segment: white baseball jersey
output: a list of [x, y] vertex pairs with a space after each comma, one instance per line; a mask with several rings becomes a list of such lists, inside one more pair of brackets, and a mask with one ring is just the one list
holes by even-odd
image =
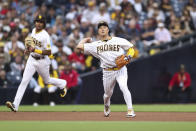
[[84, 44], [84, 53], [87, 54], [91, 54], [99, 59], [100, 59], [102, 69], [103, 68], [111, 68], [116, 67], [115, 60], [118, 56], [125, 54], [125, 51], [132, 47], [134, 45], [125, 39], [117, 37], [112, 37], [111, 39], [106, 42], [102, 41], [101, 40], [90, 43], [88, 43]]
[[[40, 32], [36, 33], [35, 28], [32, 30], [32, 32], [31, 36], [37, 40], [36, 43], [35, 49], [46, 50], [52, 49], [51, 48], [51, 43], [49, 34], [45, 31], [47, 30], [42, 29]], [[40, 54], [33, 52], [32, 51], [31, 55], [36, 56], [42, 56]], [[44, 57], [49, 57], [47, 55]]]
[[[112, 37], [110, 40], [106, 41], [105, 42], [100, 40], [95, 42], [89, 43], [84, 44], [84, 53], [89, 53], [100, 59], [102, 69], [103, 68], [111, 68], [116, 67], [115, 60], [118, 56], [125, 54], [125, 51], [134, 46], [128, 41], [125, 39], [117, 37]], [[127, 83], [128, 77], [127, 73], [127, 69], [125, 66], [120, 69], [115, 71], [111, 70], [112, 71], [103, 70], [103, 79], [104, 93], [103, 97], [105, 106], [110, 106], [110, 100], [113, 93], [114, 87], [116, 83], [117, 81], [118, 83], [120, 88], [123, 93], [124, 98], [127, 105], [128, 110], [130, 110], [133, 108], [132, 105], [132, 100], [130, 91], [128, 89]], [[107, 111], [103, 111], [106, 116], [105, 112]]]
[[[23, 78], [18, 88], [13, 104], [15, 105], [15, 109], [18, 110], [19, 106], [23, 96], [28, 84], [32, 78], [32, 77], [36, 71], [40, 75], [41, 75], [44, 81], [44, 83], [53, 85], [60, 88], [60, 89], [64, 89], [64, 88], [67, 83], [65, 80], [54, 78], [50, 77], [49, 69], [50, 67], [50, 60], [48, 56], [46, 54], [43, 59], [38, 59], [38, 60], [32, 57], [32, 56], [36, 57], [41, 56], [43, 55], [33, 52], [32, 52], [29, 57], [27, 61], [25, 69], [23, 74]], [[31, 36], [36, 39], [36, 44], [35, 48], [38, 49], [43, 50], [47, 50], [51, 48], [50, 45], [50, 39], [49, 35], [44, 29], [39, 32], [37, 32], [36, 34], [35, 29], [33, 29]]]

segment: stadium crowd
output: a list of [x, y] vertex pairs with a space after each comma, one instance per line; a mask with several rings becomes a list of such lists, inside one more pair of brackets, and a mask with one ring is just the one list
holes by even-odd
[[[196, 0], [0, 0], [0, 87], [5, 88], [9, 86], [13, 87], [17, 87], [21, 80], [27, 57], [23, 53], [25, 48], [24, 43], [25, 37], [29, 35], [34, 27], [34, 23], [33, 22], [36, 15], [40, 13], [45, 15], [46, 19], [46, 29], [51, 37], [52, 52], [54, 56], [52, 60], [52, 69], [57, 71], [56, 77], [71, 79], [72, 75], [79, 77], [79, 74], [90, 71], [96, 70], [99, 66], [98, 60], [90, 55], [83, 55], [80, 51], [75, 48], [80, 40], [85, 37], [92, 37], [93, 41], [97, 39], [96, 32], [97, 28], [96, 24], [100, 21], [105, 21], [109, 23], [111, 35], [125, 38], [134, 43], [137, 51], [137, 57], [140, 57], [149, 53], [145, 49], [153, 45], [159, 45], [195, 31], [196, 27]], [[75, 79], [74, 83], [70, 84], [70, 89], [78, 84], [78, 80]], [[65, 71], [71, 63], [73, 71]], [[35, 76], [35, 80], [30, 85], [35, 85], [38, 76]], [[68, 60], [70, 64], [66, 64]], [[43, 86], [38, 82], [39, 86]]]

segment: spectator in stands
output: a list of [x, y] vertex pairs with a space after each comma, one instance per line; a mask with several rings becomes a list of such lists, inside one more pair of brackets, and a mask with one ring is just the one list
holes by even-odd
[[126, 22], [127, 22], [136, 17], [137, 15], [137, 14], [133, 6], [129, 1], [125, 0], [123, 1], [122, 1], [120, 5], [121, 5], [122, 11], [124, 14], [124, 18]]
[[18, 55], [18, 54], [22, 56], [23, 54], [23, 52], [25, 48], [24, 44], [20, 41], [18, 41], [18, 39], [15, 33], [11, 38], [11, 41], [7, 42], [4, 47], [4, 52], [9, 53], [11, 56], [13, 58]]
[[171, 22], [171, 23], [169, 27], [170, 33], [173, 39], [176, 39], [183, 36], [184, 35], [184, 31], [181, 26], [180, 20], [178, 18], [174, 18]]
[[194, 29], [196, 29], [196, 5], [195, 3], [192, 9], [190, 9], [190, 15], [192, 19], [194, 25]]
[[19, 42], [20, 40], [23, 44], [25, 39], [29, 34], [29, 29], [27, 28], [23, 28], [21, 32], [21, 36], [19, 38]]
[[1, 15], [6, 15], [9, 11], [9, 6], [8, 2], [4, 2], [2, 5], [2, 8], [0, 12]]
[[168, 29], [164, 27], [164, 24], [162, 23], [158, 23], [158, 27], [155, 31], [154, 35], [155, 39], [156, 40], [159, 42], [155, 43], [158, 45], [162, 43], [169, 42], [171, 41], [171, 35]]
[[52, 55], [54, 55], [56, 60], [57, 60], [58, 63], [61, 62], [61, 56], [64, 55], [68, 55], [72, 54], [72, 52], [70, 48], [66, 46], [63, 46], [62, 40], [59, 39], [55, 44], [53, 47], [54, 53], [53, 51], [54, 54]]
[[[6, 42], [10, 40], [10, 35], [11, 33], [10, 32], [11, 30], [9, 26], [5, 25], [3, 25], [2, 30], [2, 32], [1, 41]], [[7, 18], [2, 19], [5, 21], [7, 21]], [[3, 24], [4, 24], [4, 23], [3, 22]]]
[[19, 55], [18, 54], [15, 58], [15, 61], [10, 64], [11, 71], [16, 73], [17, 74], [21, 74], [21, 76], [24, 69], [24, 63], [23, 58]]
[[89, 27], [89, 23], [86, 19], [82, 19], [81, 22], [80, 31], [84, 34], [86, 34], [88, 31]]
[[151, 46], [152, 44], [157, 42], [154, 38], [154, 30], [151, 25], [149, 20], [148, 19], [143, 22], [143, 27], [141, 31], [141, 38], [143, 43], [145, 47]]
[[[3, 58], [1, 62], [0, 60], [0, 64], [8, 64], [9, 63], [11, 59], [9, 53], [8, 53], [4, 51], [4, 47], [5, 43], [0, 41], [0, 53]], [[7, 69], [6, 71], [8, 71]]]
[[69, 38], [67, 37], [69, 37], [67, 32], [65, 28], [62, 28], [61, 32], [61, 36], [60, 34], [59, 39], [61, 39], [63, 43], [63, 45], [68, 46], [69, 42]]
[[115, 10], [116, 10], [116, 6], [119, 6], [121, 4], [119, 3], [123, 1], [121, 0], [106, 0], [108, 5], [108, 11], [111, 12]]
[[165, 15], [162, 10], [159, 9], [159, 4], [155, 2], [154, 4], [153, 2], [152, 9], [151, 7], [148, 11], [148, 18], [150, 18], [154, 17], [156, 19], [160, 19], [163, 23], [165, 20]]
[[22, 79], [22, 72], [24, 71], [24, 67], [23, 58], [19, 55], [16, 54], [16, 56], [14, 60], [10, 65], [10, 67], [11, 71], [7, 73], [7, 78], [9, 82], [9, 84], [13, 87], [18, 87]]
[[110, 16], [108, 12], [106, 12], [106, 4], [104, 3], [100, 3], [99, 8], [99, 12], [95, 14], [94, 15], [92, 18], [92, 24], [96, 24], [101, 21], [105, 21], [110, 24], [111, 21]]
[[170, 14], [170, 11], [172, 11], [172, 7], [173, 8], [171, 4], [171, 1], [169, 0], [162, 0], [160, 6], [161, 10], [162, 9], [166, 16], [167, 18]]
[[46, 4], [44, 3], [43, 2], [40, 8], [40, 13], [44, 15], [45, 16], [47, 16], [47, 12], [48, 14], [47, 10], [48, 12]]
[[95, 28], [92, 26], [94, 25], [90, 25], [88, 28], [88, 32], [85, 33], [85, 37], [91, 37], [93, 40], [96, 39], [97, 35], [96, 37]]
[[171, 93], [172, 91], [171, 98], [172, 102], [181, 102], [183, 103], [188, 102], [189, 96], [190, 98], [191, 82], [191, 77], [189, 73], [187, 71], [186, 73], [185, 67], [182, 63], [180, 66], [180, 71], [175, 73], [170, 81], [168, 89]]
[[96, 13], [97, 15], [97, 10], [95, 5], [95, 1], [94, 0], [90, 0], [88, 3], [88, 8], [83, 11], [81, 21], [87, 21], [88, 26], [90, 24], [92, 24], [92, 18], [93, 18]]
[[111, 16], [112, 24], [116, 24], [114, 25], [118, 24], [119, 21], [121, 17], [123, 17], [124, 14], [121, 12], [121, 6], [115, 6], [114, 10], [111, 14]]
[[85, 58], [83, 53], [81, 53], [81, 51], [75, 47], [74, 50], [74, 51], [71, 55], [70, 54], [68, 58], [70, 62], [71, 62], [73, 67], [80, 73], [84, 72], [85, 70]]
[[193, 10], [193, 5], [195, 5], [195, 0], [188, 0], [188, 1], [184, 8], [186, 9], [184, 10], [187, 10], [189, 12]]
[[124, 18], [120, 18], [117, 25], [116, 26], [114, 30], [114, 34], [119, 37], [124, 37], [125, 33], [126, 35], [126, 29], [127, 31], [125, 24], [125, 19]]
[[[50, 26], [54, 26], [55, 25], [55, 21], [58, 21], [59, 18], [55, 16], [56, 14], [55, 14], [55, 11], [54, 8], [51, 8], [48, 10], [48, 13], [46, 17], [46, 21], [47, 21], [47, 23], [49, 23], [50, 24]], [[56, 23], [58, 23], [58, 22], [56, 22]], [[56, 24], [57, 26], [58, 24]], [[60, 21], [60, 20], [59, 20]]]
[[72, 30], [72, 27], [74, 27], [72, 23], [72, 21], [68, 20], [67, 19], [64, 25], [64, 29], [66, 30], [67, 34], [67, 35], [71, 34]]
[[81, 30], [77, 27], [75, 27], [72, 31], [72, 32], [69, 36], [69, 41], [75, 41], [77, 44], [84, 36], [82, 32], [79, 31]]
[[180, 19], [181, 25], [183, 29], [185, 34], [190, 34], [195, 30], [194, 25], [189, 12], [186, 10], [184, 10], [183, 13], [183, 15]]
[[143, 0], [133, 0], [133, 4], [134, 8], [137, 13], [137, 14], [142, 15], [140, 14], [147, 11], [145, 10], [147, 10], [142, 1]]
[[127, 32], [126, 32], [128, 36], [128, 39], [137, 41], [138, 39], [139, 41], [140, 33], [140, 27], [138, 23], [137, 19], [131, 19], [129, 23], [127, 28], [126, 29]]
[[67, 87], [68, 91], [66, 97], [65, 95], [65, 99], [66, 99], [68, 103], [74, 103], [77, 96], [78, 88], [79, 88], [78, 86], [79, 82], [78, 84], [79, 77], [78, 73], [73, 69], [72, 68], [72, 64], [68, 61], [67, 61], [64, 66], [64, 70], [60, 73], [60, 79], [63, 79], [67, 81]]
[[[6, 77], [6, 73], [5, 70], [0, 69], [0, 88], [7, 88], [8, 86], [8, 81]], [[1, 54], [0, 53], [0, 55], [1, 55]]]
[[77, 16], [77, 10], [75, 5], [70, 6], [71, 8], [68, 13], [67, 13], [65, 17], [67, 21], [68, 20], [72, 20], [71, 21], [75, 19]]

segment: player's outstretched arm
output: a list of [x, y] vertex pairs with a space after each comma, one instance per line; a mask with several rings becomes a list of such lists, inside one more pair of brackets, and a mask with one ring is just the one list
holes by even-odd
[[87, 38], [85, 38], [81, 40], [77, 46], [77, 48], [83, 51], [84, 49], [84, 44], [86, 43], [90, 43], [91, 42], [91, 38], [89, 37]]

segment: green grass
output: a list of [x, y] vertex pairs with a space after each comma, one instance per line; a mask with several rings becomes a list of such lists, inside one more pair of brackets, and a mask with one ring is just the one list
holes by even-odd
[[[195, 131], [196, 129], [196, 122], [154, 122], [156, 121], [148, 122], [140, 122], [114, 121], [116, 122], [110, 121], [104, 121], [100, 122], [90, 121], [0, 121], [0, 131]], [[158, 111], [165, 112], [196, 112], [196, 104], [150, 104], [148, 105], [134, 105], [134, 108], [136, 112], [160, 112]], [[36, 107], [30, 106], [20, 106], [20, 111], [70, 111], [103, 111], [103, 105], [60, 105], [53, 107], [48, 106], [44, 105], [46, 106], [40, 106]], [[111, 105], [111, 110], [114, 111], [126, 111], [126, 105]], [[0, 106], [0, 111], [10, 111], [4, 106]]]
[[[137, 104], [133, 106], [136, 112], [196, 112], [196, 104], [155, 104], [141, 105], [137, 105]], [[43, 105], [41, 106], [36, 107], [30, 106], [20, 106], [19, 111], [64, 111], [68, 112], [77, 111], [87, 111], [85, 112], [91, 111], [89, 112], [98, 111], [103, 111], [103, 105], [59, 105], [54, 107], [46, 106], [48, 105]], [[111, 110], [114, 112], [122, 111], [126, 111], [126, 105], [113, 105], [115, 104], [111, 105]], [[3, 105], [4, 106], [0, 106], [0, 111], [9, 111], [9, 109], [8, 109]]]
[[0, 130], [3, 131], [195, 131], [196, 127], [196, 123], [194, 122], [89, 122], [91, 121], [83, 122], [77, 122], [79, 121], [74, 122], [52, 121], [48, 122], [44, 121], [35, 122], [31, 121], [27, 122], [23, 121], [12, 122], [4, 121], [0, 123]]

